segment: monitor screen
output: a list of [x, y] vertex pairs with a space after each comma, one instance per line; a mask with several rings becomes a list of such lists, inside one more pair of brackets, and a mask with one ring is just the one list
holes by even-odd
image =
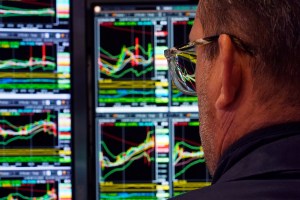
[[70, 31], [69, 20], [69, 14], [70, 4], [69, 0], [21, 1], [1, 0], [0, 6], [0, 129], [0, 199], [72, 199], [72, 193], [71, 168], [72, 164], [71, 155], [71, 139], [72, 135], [71, 126], [71, 111], [70, 107], [71, 93], [70, 76], [71, 72], [70, 61], [69, 35]]
[[93, 5], [94, 29], [94, 64], [93, 73], [95, 77], [95, 100], [95, 129], [97, 152], [97, 187], [99, 199], [167, 199], [191, 190], [209, 185], [210, 178], [204, 162], [204, 157], [200, 141], [198, 116], [197, 97], [183, 95], [173, 84], [169, 75], [167, 62], [163, 55], [165, 49], [189, 42], [189, 33], [193, 24], [196, 8], [196, 3], [168, 4], [132, 4], [99, 4]]

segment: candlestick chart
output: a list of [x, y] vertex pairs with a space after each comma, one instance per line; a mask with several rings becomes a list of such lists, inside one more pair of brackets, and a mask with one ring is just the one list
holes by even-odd
[[[28, 200], [32, 199], [39, 200], [55, 200], [59, 199], [58, 192], [58, 185], [56, 181], [48, 181], [26, 180], [22, 180], [18, 179], [12, 180], [6, 179], [8, 180], [0, 180], [0, 200], [17, 199], [21, 199]], [[45, 183], [40, 183], [43, 182]]]
[[41, 43], [17, 41], [0, 41], [0, 48], [1, 57], [0, 64], [0, 89], [7, 91], [27, 92], [32, 90], [35, 91], [55, 91], [69, 89], [71, 83], [64, 81], [69, 78], [69, 75], [58, 71], [57, 64], [57, 55], [61, 56], [57, 51], [57, 47], [55, 43]]
[[158, 88], [167, 88], [167, 84], [163, 85], [157, 77], [157, 72], [154, 65], [154, 27], [152, 24], [140, 25], [136, 22], [104, 22], [100, 24], [99, 33], [101, 35], [110, 35], [111, 40], [101, 36], [99, 43], [98, 68], [99, 76], [98, 74], [99, 81], [98, 102], [99, 106], [112, 106], [116, 103], [133, 106], [133, 105], [140, 106], [143, 104], [147, 104], [154, 105], [158, 104], [162, 105], [168, 103], [161, 97], [165, 97], [168, 93], [159, 92]]
[[6, 0], [2, 0], [0, 4], [0, 17], [2, 22], [6, 22], [29, 23], [52, 23], [56, 21], [56, 1], [52, 0], [46, 0], [42, 1], [36, 0], [22, 0], [16, 1]]

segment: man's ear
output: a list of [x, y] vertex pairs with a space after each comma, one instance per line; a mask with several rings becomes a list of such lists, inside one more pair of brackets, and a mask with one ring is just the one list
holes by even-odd
[[231, 105], [235, 102], [236, 98], [237, 98], [240, 87], [242, 75], [241, 66], [238, 61], [238, 56], [240, 55], [237, 51], [229, 36], [225, 34], [221, 34], [218, 41], [219, 47], [219, 53], [220, 65], [219, 65], [221, 72], [221, 89], [217, 99], [215, 105], [217, 109], [222, 110]]

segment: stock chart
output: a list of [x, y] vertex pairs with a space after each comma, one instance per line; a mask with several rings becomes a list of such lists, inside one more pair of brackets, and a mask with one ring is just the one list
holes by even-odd
[[[115, 125], [109, 124], [102, 124], [102, 133], [101, 146], [103, 149], [105, 154], [100, 154], [100, 165], [102, 168], [102, 174], [103, 181], [107, 181], [111, 180], [122, 181], [125, 176], [128, 181], [138, 181], [147, 182], [151, 181], [153, 177], [154, 171], [151, 170], [153, 164], [155, 151], [154, 147], [155, 141], [154, 132], [153, 127], [139, 127], [137, 123], [127, 124], [123, 122], [123, 127], [118, 127], [121, 125], [117, 123]], [[112, 126], [114, 128], [108, 128]], [[114, 145], [118, 142], [118, 145]], [[109, 147], [115, 147], [110, 149]]]
[[66, 199], [70, 199], [70, 195], [68, 193], [68, 188], [70, 187], [70, 183], [60, 183], [54, 180], [49, 179], [47, 180], [39, 180], [37, 179], [33, 180], [19, 179], [2, 179], [0, 182], [0, 199], [28, 199], [43, 200], [47, 199], [49, 200]]
[[69, 146], [70, 144], [70, 113], [65, 111], [65, 113], [59, 113], [63, 110], [49, 110], [27, 109], [10, 110], [9, 112], [3, 109], [4, 110], [0, 110], [0, 144], [1, 148], [0, 153], [1, 156], [0, 161], [0, 166], [6, 167], [9, 166], [20, 167], [24, 166], [37, 167], [40, 165], [49, 166], [62, 166], [69, 165], [71, 161], [70, 155], [71, 155]]
[[38, 0], [21, 0], [17, 1], [7, 0], [2, 0], [0, 3], [0, 24], [5, 27], [10, 28], [32, 27], [45, 28], [62, 27], [66, 28], [68, 24], [69, 12], [69, 0], [46, 0], [42, 1]]
[[[21, 22], [26, 23], [31, 22], [29, 17], [33, 16], [32, 17], [36, 16], [42, 18], [44, 22], [54, 22], [56, 16], [56, 12], [55, 8], [57, 8], [55, 4], [57, 3], [52, 0], [42, 1], [44, 2], [38, 1], [30, 1], [26, 0], [18, 1], [12, 1], [4, 0], [1, 4], [0, 8], [2, 12], [1, 17], [6, 18], [11, 22]], [[34, 18], [36, 22], [38, 22], [42, 19]], [[4, 20], [6, 19], [1, 19]]]
[[[2, 56], [0, 62], [0, 89], [4, 92], [27, 93], [47, 92], [56, 93], [65, 93], [70, 91], [70, 65], [68, 49], [64, 44], [68, 44], [63, 33], [54, 35], [50, 35], [46, 33], [26, 33], [2, 33], [2, 37], [4, 40], [0, 41], [0, 52]], [[34, 36], [40, 36], [41, 38], [35, 40]], [[48, 39], [56, 37], [53, 42]], [[25, 40], [24, 36], [27, 36]]]
[[[57, 192], [56, 192], [58, 189], [56, 184], [54, 183], [49, 182], [44, 184], [40, 183], [32, 183], [36, 181], [31, 181], [31, 183], [26, 183], [26, 181], [18, 180], [2, 180], [4, 181], [0, 181], [0, 191], [1, 194], [0, 199], [18, 199], [16, 198], [25, 199], [35, 199], [39, 200], [48, 199], [58, 199]], [[1, 187], [2, 185], [5, 187]]]
[[[122, 119], [117, 119], [113, 122], [109, 122], [105, 120], [99, 120], [99, 128], [98, 132], [100, 140], [99, 149], [99, 160], [101, 169], [99, 175], [100, 179], [101, 199], [123, 198], [142, 199], [152, 199], [156, 197], [158, 192], [157, 189], [161, 187], [163, 192], [163, 188], [159, 182], [159, 177], [161, 178], [168, 179], [165, 170], [168, 166], [162, 166], [168, 163], [168, 156], [164, 154], [165, 148], [168, 148], [168, 141], [164, 140], [166, 132], [166, 128], [164, 120], [159, 121], [154, 119], [150, 120]], [[158, 167], [158, 163], [163, 164]]]
[[195, 15], [194, 11], [197, 6], [179, 6], [159, 5], [153, 6], [136, 5], [127, 7], [111, 6], [100, 6], [95, 13], [94, 19], [95, 25], [94, 29], [95, 43], [94, 49], [95, 55], [95, 79], [96, 131], [98, 147], [97, 155], [99, 184], [99, 199], [153, 199], [164, 200], [197, 188], [209, 185], [210, 179], [208, 172], [205, 166], [205, 161], [199, 135], [199, 130], [197, 97], [188, 96], [180, 92], [173, 84], [169, 76], [167, 61], [164, 56], [164, 50], [173, 46], [177, 46], [189, 42], [189, 33], [192, 27]]
[[[102, 80], [99, 87], [104, 89], [99, 91], [99, 103], [115, 103], [119, 102], [124, 104], [129, 103], [135, 103], [148, 102], [153, 103], [155, 99], [154, 97], [155, 93], [153, 83], [147, 83], [147, 80], [150, 81], [154, 74], [153, 45], [153, 26], [127, 26], [120, 23], [120, 27], [116, 21], [114, 24], [110, 23], [102, 23], [100, 28], [103, 35], [122, 35], [122, 37], [115, 37], [116, 39], [112, 41], [103, 38], [100, 49], [99, 70]], [[109, 90], [105, 90], [107, 84], [112, 89]], [[113, 52], [117, 49], [120, 51], [118, 52]], [[116, 48], [116, 44], [120, 48]], [[105, 81], [106, 78], [107, 83]]]
[[[155, 43], [155, 27], [152, 21], [137, 22], [135, 21], [119, 21], [111, 22], [99, 21], [98, 45], [98, 54], [97, 58], [98, 70], [98, 107], [104, 108], [107, 107], [143, 107], [154, 106], [158, 107], [167, 106], [168, 102], [168, 84], [165, 78], [167, 74], [156, 65], [155, 60], [157, 51]], [[110, 36], [115, 39], [109, 40], [104, 36]]]
[[16, 1], [4, 0], [0, 3], [0, 97], [0, 199], [54, 199], [67, 200], [72, 199], [72, 182], [71, 178], [72, 164], [72, 155], [71, 102], [71, 78], [69, 26], [69, 18], [70, 0], [20, 0]]
[[[57, 127], [57, 113], [51, 113], [51, 111], [46, 111], [39, 113], [35, 112], [28, 113], [6, 113], [2, 115], [0, 120], [1, 128], [0, 134], [2, 138], [0, 145], [4, 145], [9, 148], [18, 147], [24, 147], [31, 146], [32, 148], [39, 147], [52, 147], [58, 144], [57, 138], [58, 134]], [[46, 138], [45, 140], [42, 138]]]
[[204, 155], [200, 141], [199, 132], [199, 122], [197, 118], [185, 119], [173, 119], [173, 135], [174, 139], [173, 148], [173, 153], [172, 157], [173, 161], [173, 173], [174, 171], [173, 179], [174, 195], [176, 196], [185, 192], [209, 185], [210, 177], [205, 165]]

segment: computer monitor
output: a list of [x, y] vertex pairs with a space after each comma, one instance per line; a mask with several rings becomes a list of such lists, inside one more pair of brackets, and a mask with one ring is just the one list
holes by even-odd
[[196, 8], [196, 2], [185, 2], [177, 3], [171, 2], [163, 2], [99, 3], [93, 4], [94, 36], [94, 55], [93, 70], [95, 87], [94, 104], [96, 149], [97, 189], [99, 199], [166, 199], [194, 189], [209, 185], [210, 178], [204, 163], [204, 157], [200, 141], [198, 116], [197, 97], [191, 97], [183, 94], [173, 85], [169, 75], [167, 62], [164, 56], [164, 50], [171, 47], [186, 43], [194, 20]]
[[70, 81], [71, 75], [69, 38], [70, 28], [69, 24], [70, 12], [70, 4], [68, 0], [20, 1], [1, 0], [0, 5], [0, 127], [0, 199], [72, 199], [72, 193], [72, 161], [71, 157], [72, 153], [71, 107], [71, 85]]

